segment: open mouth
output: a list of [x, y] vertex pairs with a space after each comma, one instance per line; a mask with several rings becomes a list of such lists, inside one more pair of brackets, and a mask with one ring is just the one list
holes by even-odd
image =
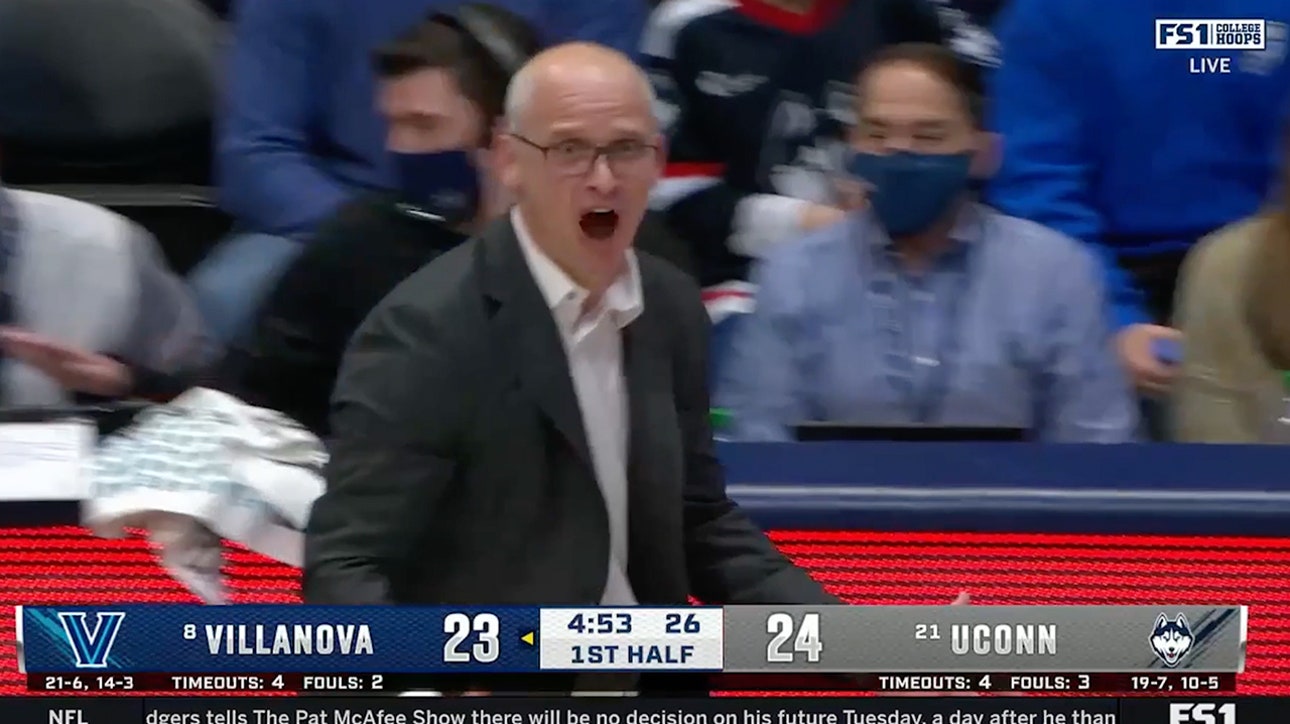
[[602, 240], [610, 238], [616, 230], [619, 219], [618, 213], [611, 209], [594, 209], [580, 216], [580, 226], [584, 234], [593, 239]]

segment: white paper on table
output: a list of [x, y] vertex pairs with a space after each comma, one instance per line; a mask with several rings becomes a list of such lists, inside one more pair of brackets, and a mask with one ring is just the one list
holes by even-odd
[[97, 437], [97, 428], [89, 420], [65, 419], [47, 422], [0, 423], [0, 500], [83, 500], [89, 496], [90, 482], [88, 467]]

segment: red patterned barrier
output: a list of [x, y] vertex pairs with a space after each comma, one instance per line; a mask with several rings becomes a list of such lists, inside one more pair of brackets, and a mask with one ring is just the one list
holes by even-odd
[[[837, 593], [850, 601], [877, 604], [937, 604], [949, 602], [961, 588], [971, 590], [976, 604], [1244, 604], [1250, 606], [1247, 672], [1237, 679], [1241, 694], [1290, 695], [1290, 539], [1061, 535], [816, 532], [777, 532], [772, 536], [781, 549]], [[156, 603], [194, 602], [194, 598], [160, 569], [146, 543], [139, 539], [101, 540], [78, 528], [0, 529], [0, 605]], [[226, 574], [236, 603], [298, 603], [298, 571], [241, 549], [229, 549]], [[24, 683], [16, 668], [12, 614], [0, 618], [0, 695], [24, 692]]]

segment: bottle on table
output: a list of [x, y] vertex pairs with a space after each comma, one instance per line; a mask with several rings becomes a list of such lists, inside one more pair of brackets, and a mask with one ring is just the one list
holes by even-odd
[[721, 408], [712, 408], [710, 411], [710, 422], [713, 433], [714, 440], [719, 441], [729, 441], [728, 432], [732, 419], [732, 414], [729, 410]]

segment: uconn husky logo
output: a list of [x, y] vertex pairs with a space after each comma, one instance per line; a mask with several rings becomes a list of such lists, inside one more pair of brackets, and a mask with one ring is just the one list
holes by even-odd
[[1165, 614], [1161, 613], [1158, 618], [1149, 640], [1152, 650], [1161, 661], [1169, 668], [1176, 667], [1192, 647], [1194, 638], [1191, 628], [1184, 614], [1180, 613], [1174, 620], [1169, 620]]
[[101, 612], [97, 614], [95, 623], [91, 629], [87, 619], [89, 614], [82, 612], [59, 612], [58, 617], [66, 635], [75, 660], [75, 668], [103, 669], [107, 667], [108, 658], [125, 616], [125, 612]]

